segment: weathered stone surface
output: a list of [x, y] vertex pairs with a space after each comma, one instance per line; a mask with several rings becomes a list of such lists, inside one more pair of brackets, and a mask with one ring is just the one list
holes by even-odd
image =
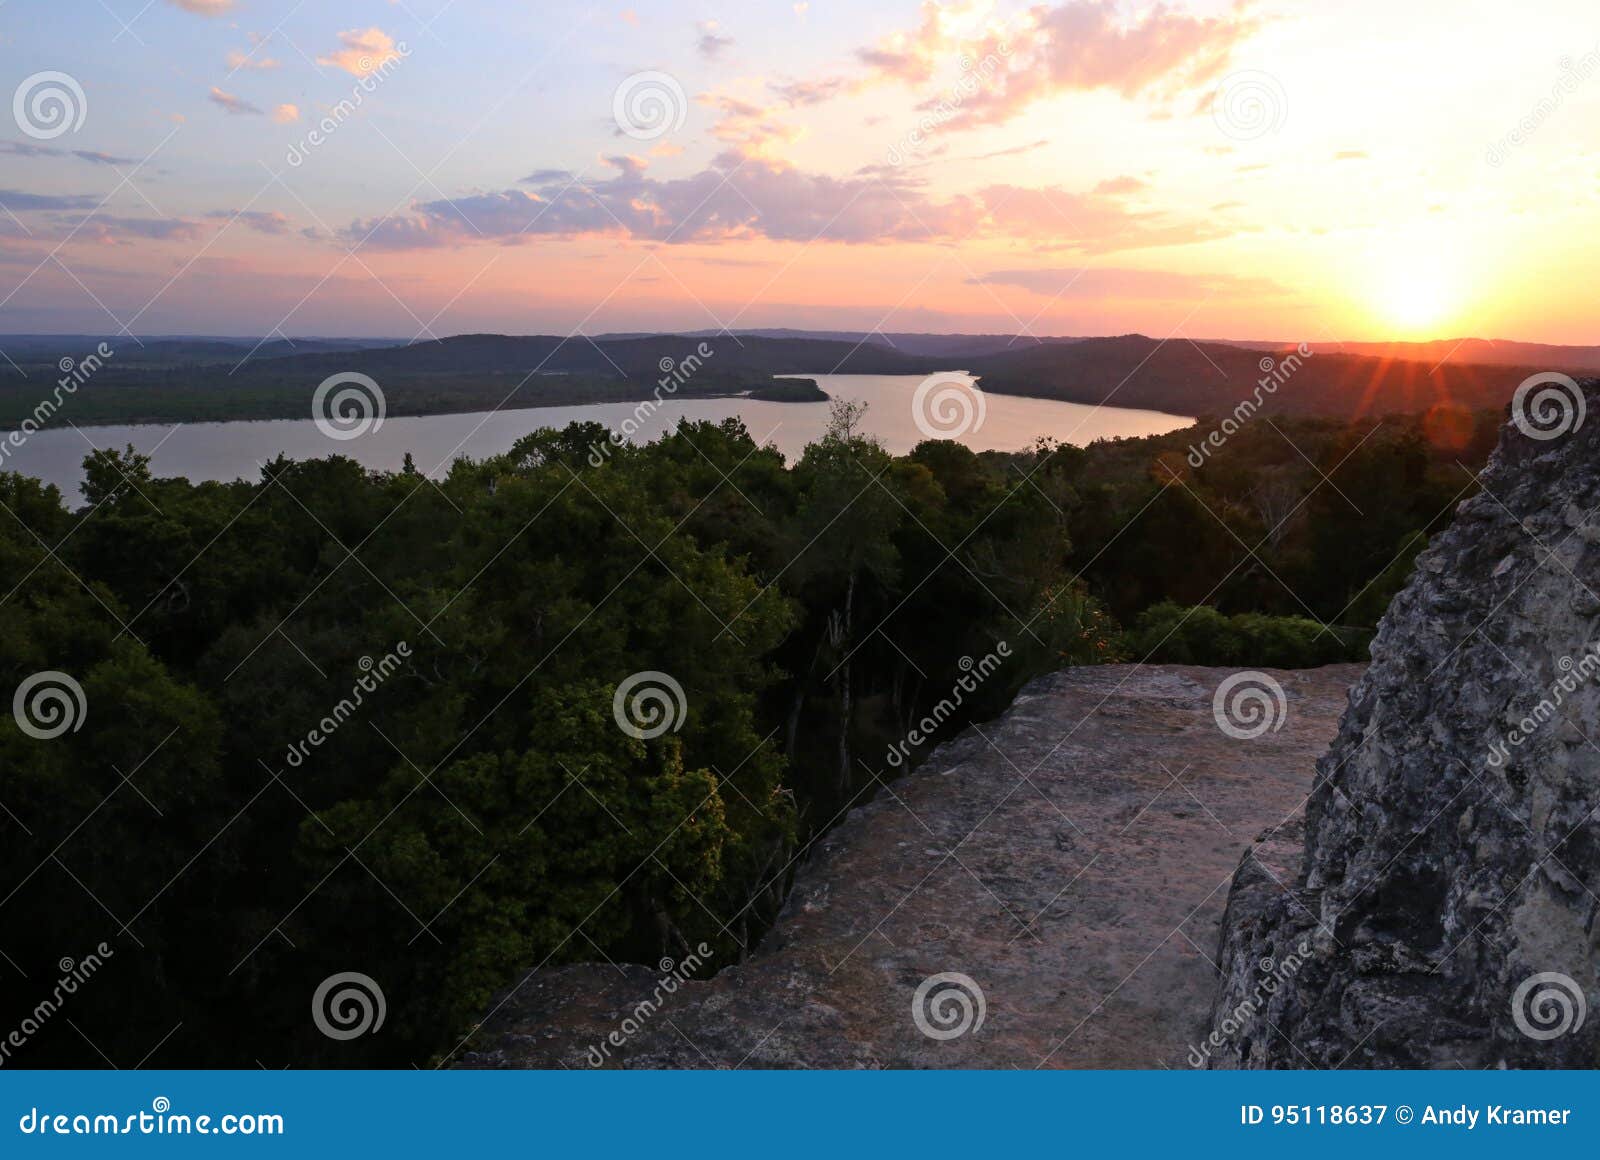
[[[1595, 919], [1600, 887], [1600, 748], [1600, 665], [1593, 653], [1600, 622], [1600, 402], [1593, 381], [1584, 385], [1589, 422], [1555, 439], [1535, 439], [1508, 423], [1478, 494], [1421, 557], [1411, 583], [1392, 605], [1373, 644], [1373, 663], [1356, 689], [1307, 807], [1304, 857], [1291, 891], [1264, 888], [1261, 863], [1277, 861], [1280, 878], [1303, 859], [1292, 848], [1246, 857], [1234, 884], [1219, 953], [1224, 978], [1214, 1015], [1220, 1066], [1593, 1066], [1600, 1061], [1600, 1019], [1580, 1017], [1598, 999]], [[1311, 947], [1306, 962], [1265, 997], [1263, 959], [1277, 964], [1304, 940]]]
[[[1004, 717], [938, 748], [918, 770], [888, 784], [824, 838], [802, 869], [780, 921], [747, 959], [709, 978], [705, 969], [640, 1014], [663, 975], [651, 968], [585, 964], [534, 972], [500, 1000], [458, 1059], [467, 1066], [878, 1067], [1182, 1067], [1205, 1032], [1217, 974], [1210, 958], [1230, 876], [1252, 835], [1297, 816], [1360, 666], [1268, 674], [1286, 690], [1287, 716], [1280, 729], [1245, 742], [1224, 735], [1213, 716], [1213, 693], [1230, 672], [1200, 668], [1115, 666], [1067, 670], [1030, 684]], [[982, 1025], [952, 1039], [930, 1039], [913, 1020], [913, 998], [923, 980], [945, 971], [966, 974], [981, 988], [986, 1008]]]

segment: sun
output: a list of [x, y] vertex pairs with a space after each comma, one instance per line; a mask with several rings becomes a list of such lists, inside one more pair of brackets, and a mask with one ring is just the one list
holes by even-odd
[[1449, 316], [1455, 304], [1453, 289], [1437, 271], [1410, 269], [1390, 273], [1386, 282], [1379, 290], [1379, 308], [1384, 317], [1396, 328], [1412, 333], [1437, 326]]
[[1397, 338], [1420, 339], [1439, 337], [1461, 314], [1466, 283], [1460, 251], [1438, 237], [1395, 238], [1369, 258], [1362, 293], [1374, 323]]

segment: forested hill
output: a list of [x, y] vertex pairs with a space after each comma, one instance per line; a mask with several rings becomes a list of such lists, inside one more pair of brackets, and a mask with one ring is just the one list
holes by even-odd
[[[763, 374], [815, 374], [820, 373], [913, 374], [948, 368], [937, 358], [907, 355], [885, 345], [824, 340], [727, 335], [717, 338], [658, 336], [598, 342], [583, 336], [516, 336], [476, 334], [361, 352], [356, 361], [361, 372], [376, 376], [386, 373], [556, 372], [605, 374], [650, 380], [660, 376], [664, 359], [678, 365], [694, 355], [709, 368]], [[351, 368], [352, 356], [342, 352], [310, 354], [272, 360], [266, 366], [275, 373], [327, 374]]]
[[[105, 340], [113, 352], [76, 393], [76, 423], [91, 424], [302, 417], [314, 386], [333, 375], [358, 371], [380, 382], [392, 414], [424, 415], [495, 408], [554, 406], [644, 398], [668, 375], [678, 397], [731, 395], [768, 387], [773, 375], [974, 373], [985, 391], [1205, 417], [1231, 415], [1242, 402], [1270, 414], [1358, 418], [1426, 412], [1439, 406], [1469, 411], [1504, 407], [1518, 384], [1535, 372], [1578, 369], [1559, 363], [1523, 366], [1432, 362], [1341, 353], [1323, 348], [1248, 349], [1239, 345], [1137, 335], [1005, 346], [998, 336], [975, 336], [976, 346], [891, 345], [883, 335], [845, 339], [742, 334], [601, 338], [475, 334], [407, 344], [378, 340], [364, 348], [354, 340], [272, 340], [254, 348], [245, 340]], [[37, 336], [11, 350], [12, 365], [0, 365], [0, 427], [12, 426], [35, 412], [39, 380], [52, 383], [61, 367], [96, 347], [87, 336], [67, 336], [55, 346]]]
[[[1292, 348], [1272, 353], [1225, 344], [1155, 339], [1139, 334], [1057, 345], [1029, 347], [972, 360], [985, 391], [1205, 416], [1229, 414], [1243, 400], [1259, 401], [1262, 411], [1343, 418], [1421, 413], [1440, 406], [1470, 411], [1504, 406], [1519, 383], [1532, 374], [1561, 367], [1440, 364], [1337, 353], [1300, 354]], [[1273, 384], [1258, 393], [1258, 386], [1264, 378]]]

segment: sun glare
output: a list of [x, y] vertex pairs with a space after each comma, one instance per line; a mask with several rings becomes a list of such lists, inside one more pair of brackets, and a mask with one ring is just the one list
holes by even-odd
[[1441, 337], [1459, 315], [1462, 304], [1462, 272], [1459, 257], [1441, 244], [1390, 249], [1377, 256], [1366, 279], [1365, 296], [1374, 322], [1397, 338], [1412, 339]]

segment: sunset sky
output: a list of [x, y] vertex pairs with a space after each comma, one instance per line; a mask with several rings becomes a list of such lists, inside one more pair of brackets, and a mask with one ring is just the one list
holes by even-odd
[[466, 332], [556, 333], [769, 326], [1318, 340], [1485, 336], [1555, 342], [1600, 343], [1592, 286], [1600, 260], [1600, 12], [1592, 0], [1113, 3], [809, 2], [579, 4], [425, 0], [14, 0], [0, 8], [0, 78], [13, 100], [0, 136], [0, 332], [441, 336]]

